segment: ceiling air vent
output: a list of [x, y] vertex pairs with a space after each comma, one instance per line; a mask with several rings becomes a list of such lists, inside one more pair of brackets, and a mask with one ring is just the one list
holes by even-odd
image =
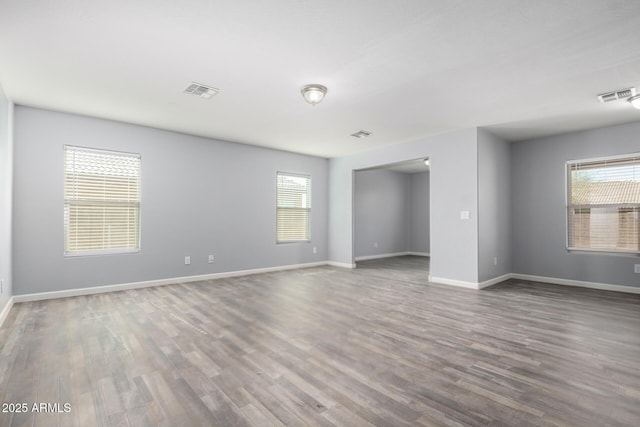
[[194, 95], [205, 99], [209, 99], [218, 93], [219, 89], [209, 86], [198, 83], [192, 82], [184, 91], [185, 93]]
[[372, 135], [372, 133], [367, 131], [361, 130], [350, 135], [357, 138], [365, 138], [371, 135]]
[[636, 92], [635, 86], [630, 88], [624, 89], [606, 93], [598, 95], [599, 102], [604, 103], [617, 100], [621, 100], [626, 99], [632, 96], [635, 96]]

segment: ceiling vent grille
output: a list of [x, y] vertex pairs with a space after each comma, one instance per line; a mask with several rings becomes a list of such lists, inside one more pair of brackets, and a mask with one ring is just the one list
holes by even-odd
[[624, 89], [606, 93], [598, 95], [598, 101], [602, 103], [613, 101], [626, 99], [632, 96], [635, 96], [636, 92], [635, 86], [630, 88]]
[[216, 95], [219, 91], [219, 89], [209, 86], [198, 83], [193, 82], [184, 90], [184, 94], [185, 93], [200, 97], [204, 99], [209, 99]]
[[361, 130], [357, 132], [356, 132], [350, 135], [356, 138], [364, 138], [368, 137], [373, 134], [372, 133], [367, 131]]

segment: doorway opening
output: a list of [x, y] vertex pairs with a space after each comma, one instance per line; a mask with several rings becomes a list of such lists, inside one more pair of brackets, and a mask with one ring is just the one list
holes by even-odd
[[369, 270], [376, 275], [393, 275], [411, 280], [418, 278], [428, 280], [430, 249], [430, 163], [428, 156], [417, 159], [363, 169], [354, 171], [354, 212], [354, 259], [357, 267]]

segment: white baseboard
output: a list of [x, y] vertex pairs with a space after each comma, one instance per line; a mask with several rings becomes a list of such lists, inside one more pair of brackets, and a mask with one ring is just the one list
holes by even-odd
[[332, 261], [329, 261], [325, 264], [330, 266], [337, 267], [351, 269], [355, 269], [356, 267], [357, 266], [353, 263], [344, 263]]
[[593, 289], [640, 294], [640, 287], [617, 285], [593, 282], [580, 281], [539, 276], [528, 275], [512, 273], [510, 273], [485, 281], [478, 283], [435, 277], [428, 278], [430, 282], [479, 290], [510, 279], [514, 279], [545, 283]]
[[510, 274], [506, 274], [489, 280], [481, 282], [473, 282], [463, 281], [445, 278], [434, 277], [430, 277], [429, 280], [431, 282], [442, 284], [455, 286], [479, 290], [496, 284], [502, 282], [511, 278], [513, 276]]
[[640, 294], [640, 287], [617, 285], [593, 282], [581, 281], [556, 278], [529, 275], [512, 273], [510, 276], [514, 279], [548, 283], [553, 284], [586, 288], [611, 291]]
[[5, 306], [0, 313], [0, 327], [1, 327], [8, 316], [14, 302], [14, 297], [11, 297], [5, 305]]
[[30, 294], [16, 295], [13, 298], [14, 302], [26, 302], [68, 297], [94, 294], [166, 285], [225, 278], [251, 275], [256, 274], [288, 270], [314, 267], [327, 265], [327, 261], [319, 262], [253, 269], [209, 274], [147, 281], [82, 288]]
[[512, 278], [512, 274], [508, 273], [503, 275], [502, 275], [492, 279], [478, 283], [478, 289], [482, 289], [496, 284], [510, 279]]
[[[13, 295], [0, 313], [0, 328], [8, 315], [14, 303], [44, 300], [125, 290], [182, 283], [243, 276], [264, 273], [322, 266], [326, 265], [343, 268], [353, 269], [357, 265], [332, 261], [319, 262], [271, 267], [184, 277], [137, 282], [48, 292], [20, 295]], [[640, 287], [617, 285], [546, 277], [521, 274], [510, 273], [479, 283], [429, 276], [430, 282], [479, 290], [509, 279], [514, 279], [594, 289], [640, 294]]]
[[379, 254], [363, 256], [355, 257], [355, 261], [361, 261], [377, 259], [396, 257], [401, 256], [405, 256], [410, 254], [410, 252], [399, 252], [397, 253], [393, 253]]
[[406, 253], [408, 254], [407, 255], [417, 256], [426, 257], [430, 257], [430, 253], [426, 252], [416, 252], [410, 251]]
[[430, 276], [428, 281], [440, 284], [455, 286], [460, 287], [471, 289], [480, 289], [479, 286], [481, 284], [474, 282], [462, 281], [453, 279], [443, 278]]
[[379, 254], [363, 256], [356, 257], [354, 261], [361, 261], [378, 259], [394, 257], [411, 255], [416, 256], [426, 257], [430, 257], [430, 253], [424, 252], [419, 252], [407, 251], [405, 252]]

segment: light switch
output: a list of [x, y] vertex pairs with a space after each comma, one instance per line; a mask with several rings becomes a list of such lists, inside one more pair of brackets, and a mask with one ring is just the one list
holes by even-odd
[[469, 220], [470, 218], [470, 212], [465, 210], [461, 211], [460, 212], [460, 219], [463, 220]]

